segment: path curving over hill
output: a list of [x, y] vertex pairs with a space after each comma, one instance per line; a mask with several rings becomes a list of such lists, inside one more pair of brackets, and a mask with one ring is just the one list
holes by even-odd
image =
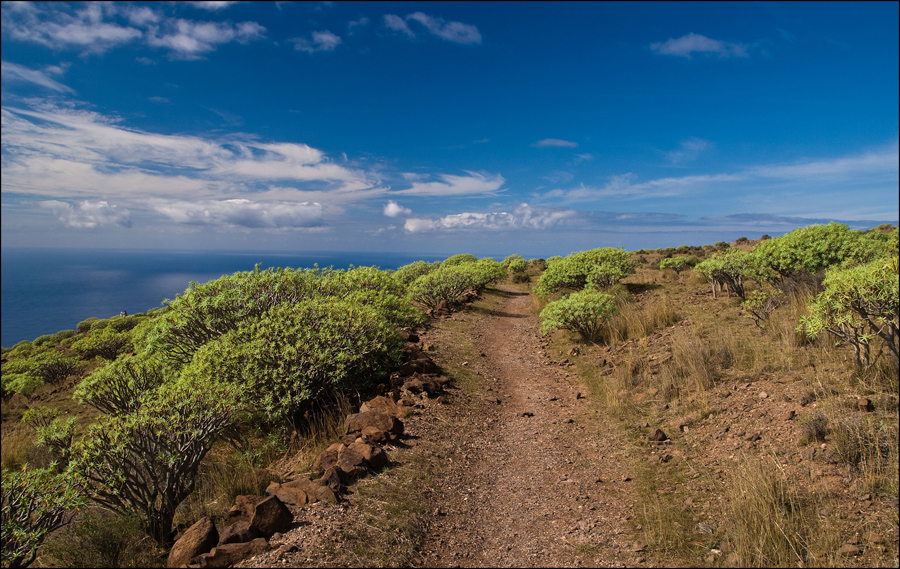
[[[472, 393], [465, 412], [458, 408], [456, 429], [445, 429], [448, 444], [455, 449], [437, 499], [421, 552], [423, 563], [430, 566], [501, 567], [601, 565], [606, 566], [631, 566], [644, 561], [628, 530], [630, 485], [617, 457], [624, 451], [580, 392], [585, 390], [563, 364], [549, 360], [544, 353], [536, 317], [530, 313], [533, 297], [510, 286], [500, 286], [501, 305], [471, 325], [471, 339], [479, 355], [467, 365], [485, 381], [484, 394]], [[427, 339], [437, 343], [446, 342], [438, 327]]]

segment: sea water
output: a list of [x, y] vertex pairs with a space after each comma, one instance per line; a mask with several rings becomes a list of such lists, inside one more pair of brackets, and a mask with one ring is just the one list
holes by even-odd
[[395, 269], [417, 260], [435, 261], [444, 258], [408, 254], [335, 252], [317, 253], [114, 250], [11, 249], [3, 249], [0, 258], [2, 340], [0, 346], [9, 347], [23, 340], [32, 340], [41, 335], [75, 328], [78, 323], [90, 317], [107, 318], [125, 311], [130, 315], [162, 306], [164, 301], [184, 292], [191, 282], [204, 283], [235, 272], [253, 270], [258, 262], [263, 270], [270, 267], [310, 268], [314, 265], [344, 269], [350, 266], [376, 266], [382, 269]]

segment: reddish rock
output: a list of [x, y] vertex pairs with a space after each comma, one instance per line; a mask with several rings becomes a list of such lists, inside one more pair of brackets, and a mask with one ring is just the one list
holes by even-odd
[[865, 412], [870, 412], [874, 411], [874, 406], [869, 398], [861, 398], [858, 402], [858, 407], [860, 411]]
[[290, 528], [294, 518], [293, 515], [284, 503], [276, 496], [270, 496], [256, 505], [253, 516], [249, 523], [256, 528], [262, 536], [270, 536], [276, 532], [283, 532]]
[[649, 437], [649, 440], [655, 442], [660, 442], [668, 440], [669, 438], [661, 429], [657, 428]]
[[347, 446], [339, 452], [336, 468], [343, 472], [345, 479], [353, 479], [365, 476], [368, 472], [366, 461], [360, 453]]
[[378, 396], [371, 400], [362, 404], [360, 408], [360, 412], [375, 411], [401, 419], [409, 415], [409, 409], [399, 405], [393, 400], [384, 396]]
[[298, 484], [299, 480], [282, 484], [272, 484], [266, 489], [266, 493], [271, 496], [277, 496], [283, 503], [299, 506], [303, 506], [310, 502], [306, 489], [302, 483]]
[[209, 552], [219, 542], [219, 535], [215, 525], [209, 517], [203, 517], [188, 529], [174, 545], [169, 554], [167, 561], [167, 567], [180, 567], [190, 562], [195, 556]]
[[321, 478], [317, 479], [314, 483], [319, 486], [324, 486], [329, 488], [335, 493], [340, 493], [344, 488], [341, 482], [340, 475], [336, 468], [333, 467], [326, 470]]
[[339, 450], [345, 446], [339, 442], [328, 447], [317, 459], [314, 465], [315, 471], [323, 472], [335, 466], [337, 462]]
[[248, 522], [242, 520], [236, 522], [225, 529], [219, 538], [218, 544], [219, 546], [231, 543], [242, 543], [249, 542], [259, 537], [259, 533], [257, 529]]
[[376, 411], [368, 411], [348, 416], [345, 422], [345, 430], [346, 434], [362, 433], [363, 429], [370, 427], [384, 432], [387, 439], [394, 440], [404, 432], [404, 427], [402, 421], [392, 416]]
[[203, 568], [223, 568], [232, 566], [249, 557], [260, 554], [270, 549], [269, 545], [264, 538], [256, 538], [250, 542], [244, 543], [234, 543], [226, 544], [213, 548], [210, 552], [199, 556], [192, 561]]
[[253, 515], [256, 505], [265, 499], [265, 496], [247, 495], [240, 495], [235, 498], [235, 504], [228, 512], [226, 516], [226, 525], [230, 525], [241, 520], [249, 522]]
[[371, 469], [381, 469], [389, 463], [387, 455], [381, 447], [360, 442], [355, 442], [347, 448], [358, 452], [366, 462]]

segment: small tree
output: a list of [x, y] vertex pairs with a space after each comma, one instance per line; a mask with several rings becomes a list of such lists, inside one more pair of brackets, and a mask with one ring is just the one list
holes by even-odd
[[812, 337], [816, 337], [824, 330], [853, 345], [857, 365], [868, 367], [875, 363], [882, 350], [872, 358], [871, 343], [876, 337], [881, 339], [883, 348], [887, 349], [895, 364], [900, 363], [898, 356], [898, 333], [900, 308], [898, 276], [898, 256], [892, 256], [847, 269], [836, 268], [828, 271], [824, 283], [826, 289], [810, 302], [807, 315], [802, 318], [799, 329]]
[[26, 567], [35, 560], [38, 549], [48, 535], [71, 521], [73, 511], [84, 504], [84, 500], [71, 485], [67, 475], [58, 473], [50, 469], [25, 469], [18, 471], [2, 471], [2, 558], [4, 565], [11, 568]]
[[123, 357], [105, 367], [98, 369], [79, 383], [74, 392], [74, 398], [80, 402], [86, 403], [108, 415], [116, 415], [134, 412], [141, 406], [147, 397], [152, 396], [154, 392], [166, 379], [160, 359], [144, 354]]
[[563, 298], [548, 304], [540, 314], [541, 324], [541, 332], [545, 335], [556, 329], [564, 329], [579, 333], [584, 340], [591, 342], [596, 341], [599, 337], [603, 327], [611, 316], [617, 312], [613, 295], [589, 289], [567, 295]]
[[561, 290], [580, 290], [589, 285], [599, 288], [608, 288], [635, 270], [636, 264], [631, 253], [615, 248], [609, 247], [574, 253], [558, 261], [549, 263], [534, 289], [539, 296], [544, 297]]
[[743, 301], [745, 297], [744, 286], [744, 279], [748, 271], [747, 258], [749, 254], [737, 249], [732, 248], [715, 254], [695, 267], [696, 271], [703, 275], [711, 281], [713, 294], [715, 299], [717, 288], [727, 287], [730, 291], [736, 293]]
[[677, 277], [680, 277], [680, 273], [689, 267], [691, 259], [683, 256], [674, 257], [663, 259], [660, 263], [660, 270], [671, 269], [675, 271]]
[[65, 468], [68, 464], [72, 445], [74, 440], [76, 419], [72, 417], [65, 419], [61, 418], [59, 409], [44, 407], [34, 407], [25, 412], [22, 417], [22, 422], [33, 428], [37, 434], [36, 442], [38, 446], [48, 449], [57, 461], [61, 468]]
[[172, 522], [177, 506], [193, 492], [200, 463], [221, 433], [232, 424], [238, 398], [234, 387], [222, 384], [174, 382], [164, 385], [152, 400], [147, 402], [132, 413], [103, 417], [73, 448], [71, 467], [79, 483], [93, 500], [105, 507], [122, 515], [139, 514], [148, 534], [163, 546], [170, 546], [174, 537]]

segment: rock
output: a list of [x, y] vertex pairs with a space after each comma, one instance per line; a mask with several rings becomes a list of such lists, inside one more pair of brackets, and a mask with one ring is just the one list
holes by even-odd
[[710, 526], [708, 524], [702, 523], [698, 523], [697, 526], [697, 530], [701, 533], [709, 534], [713, 534], [714, 533], [714, 529]]
[[335, 467], [343, 473], [345, 479], [350, 480], [365, 476], [368, 472], [367, 464], [364, 457], [356, 450], [346, 447], [339, 452], [337, 462]]
[[856, 556], [861, 554], [862, 550], [858, 547], [854, 545], [850, 544], [844, 544], [838, 551], [838, 555], [845, 556]]
[[218, 546], [231, 543], [241, 543], [248, 542], [260, 537], [258, 530], [248, 522], [241, 520], [227, 527], [219, 537]]
[[662, 442], [670, 439], [661, 429], [657, 428], [654, 432], [649, 435], [649, 440], [653, 442]]
[[219, 535], [215, 525], [209, 517], [205, 516], [191, 526], [173, 546], [167, 560], [167, 567], [180, 567], [188, 563], [196, 556], [209, 552], [219, 542]]
[[333, 468], [337, 464], [339, 450], [346, 445], [339, 443], [335, 443], [322, 452], [316, 460], [314, 466], [314, 470], [321, 472], [326, 472], [329, 468]]
[[324, 502], [333, 503], [337, 503], [337, 498], [336, 494], [332, 489], [327, 486], [318, 486], [315, 492], [316, 499]]
[[325, 471], [322, 477], [314, 481], [315, 485], [328, 487], [330, 489], [335, 493], [339, 493], [344, 490], [338, 470], [333, 467]]
[[[404, 431], [403, 423], [397, 418], [378, 411], [366, 411], [368, 412], [359, 413], [348, 416], [345, 422], [345, 430], [346, 434], [362, 433], [363, 430], [370, 426], [369, 433], [374, 434], [378, 431], [385, 433], [380, 437], [386, 440], [396, 440]], [[380, 438], [370, 435], [371, 439], [376, 441]]]
[[402, 376], [411, 376], [416, 373], [423, 374], [436, 374], [440, 373], [440, 369], [429, 357], [424, 357], [406, 362], [401, 365], [399, 372]]
[[310, 502], [307, 490], [307, 484], [304, 484], [303, 481], [295, 481], [282, 484], [272, 484], [266, 489], [266, 493], [271, 496], [277, 496], [282, 502], [296, 506], [304, 506]]
[[865, 412], [870, 412], [874, 411], [874, 406], [869, 398], [861, 398], [858, 402], [858, 407], [860, 411]]
[[249, 522], [252, 517], [256, 505], [267, 497], [266, 496], [248, 495], [240, 495], [235, 498], [235, 505], [226, 513], [226, 526], [241, 520]]
[[387, 455], [382, 448], [364, 443], [360, 442], [356, 442], [347, 448], [354, 450], [360, 454], [368, 464], [369, 467], [375, 470], [379, 470], [387, 465], [389, 461]]
[[796, 414], [794, 410], [789, 410], [781, 415], [781, 417], [780, 417], [782, 421], [788, 421], [792, 420], [795, 416]]
[[227, 544], [213, 548], [210, 552], [199, 556], [192, 561], [203, 568], [224, 568], [234, 565], [247, 558], [264, 552], [269, 550], [269, 545], [264, 538], [257, 538], [247, 543], [233, 543]]
[[254, 510], [254, 514], [249, 523], [256, 528], [262, 536], [270, 536], [276, 532], [281, 531], [286, 531], [293, 522], [293, 515], [284, 503], [276, 496], [271, 496], [257, 504]]
[[391, 399], [384, 396], [378, 396], [373, 399], [362, 404], [360, 408], [360, 412], [375, 411], [401, 419], [407, 417], [411, 411], [407, 408], [399, 405]]

